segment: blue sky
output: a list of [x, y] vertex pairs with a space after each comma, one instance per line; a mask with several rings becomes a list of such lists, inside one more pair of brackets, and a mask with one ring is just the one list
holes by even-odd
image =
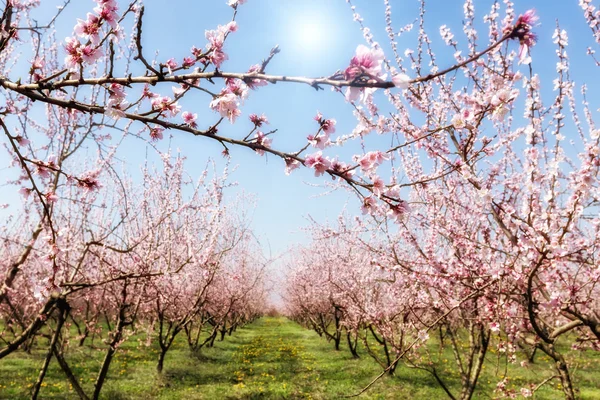
[[[359, 44], [364, 44], [364, 39], [345, 0], [248, 0], [239, 10], [238, 18], [239, 30], [228, 39], [225, 49], [231, 59], [222, 66], [223, 71], [244, 72], [250, 65], [260, 62], [277, 43], [282, 50], [269, 65], [267, 73], [318, 77], [328, 75], [345, 67]], [[325, 183], [327, 178], [315, 178], [310, 170], [295, 170], [291, 176], [285, 176], [282, 160], [272, 157], [260, 157], [247, 149], [232, 148], [232, 165], [239, 165], [231, 179], [240, 183], [230, 194], [240, 191], [255, 193], [257, 200], [253, 220], [254, 229], [262, 240], [265, 250], [278, 254], [289, 245], [308, 240], [299, 230], [308, 224], [306, 216], [310, 215], [319, 221], [336, 218], [347, 204], [351, 212], [359, 211], [356, 199], [343, 190], [323, 196], [329, 189], [316, 186]], [[236, 125], [222, 124], [220, 133], [241, 138], [251, 128], [246, 116], [251, 113], [266, 113], [271, 123], [270, 128], [279, 130], [274, 139], [273, 147], [287, 151], [298, 150], [305, 142], [306, 135], [316, 132], [317, 125], [312, 119], [318, 109], [327, 117], [337, 119], [337, 134], [350, 133], [355, 125], [352, 108], [339, 94], [328, 90], [317, 92], [308, 86], [278, 83], [253, 92], [242, 108], [243, 116]], [[204, 47], [204, 31], [228, 22], [232, 13], [225, 0], [174, 0], [170, 2], [146, 1], [144, 48], [149, 59], [157, 51], [157, 59], [163, 62], [172, 57], [178, 60], [189, 54], [190, 46]], [[532, 51], [533, 62], [550, 94], [556, 58], [551, 38], [556, 18], [560, 18], [561, 26], [569, 32], [570, 40], [569, 52], [576, 83], [586, 82], [598, 89], [591, 72], [592, 60], [584, 54], [586, 47], [592, 44], [592, 39], [576, 1], [550, 0], [516, 0], [516, 12], [521, 13], [530, 8], [536, 8], [540, 16], [541, 25], [535, 29], [541, 39]], [[461, 28], [463, 2], [451, 0], [428, 0], [428, 18], [426, 26], [438, 52], [438, 61], [443, 65], [451, 65], [453, 52], [441, 50], [438, 29], [444, 23], [452, 28], [463, 49], [464, 39]], [[187, 169], [193, 175], [199, 175], [210, 156], [223, 165], [220, 154], [222, 147], [217, 143], [173, 132], [173, 138], [160, 144], [163, 151], [170, 144], [188, 157]], [[388, 55], [391, 56], [384, 27], [384, 3], [378, 0], [355, 0], [355, 5]], [[95, 5], [91, 0], [75, 0], [57, 21], [58, 39], [69, 36], [77, 17], [82, 18]], [[419, 2], [415, 0], [392, 1], [394, 26], [398, 28], [417, 19]], [[142, 141], [130, 140], [119, 151], [132, 173], [140, 169], [145, 154]], [[211, 124], [219, 118], [208, 107], [209, 97], [182, 102], [183, 109], [198, 113], [200, 126]], [[475, 0], [475, 5], [483, 47], [487, 30], [481, 21], [492, 2]], [[17, 188], [0, 186], [0, 203], [14, 203], [18, 201]], [[408, 34], [399, 41], [400, 54], [408, 47], [416, 48], [415, 34]], [[39, 15], [41, 23], [53, 7], [54, 1], [45, 0]], [[6, 181], [6, 155], [3, 149], [0, 153], [0, 179]], [[339, 149], [339, 153], [348, 156], [358, 150], [352, 147]], [[383, 148], [390, 142], [381, 137], [373, 143]], [[170, 94], [170, 85], [160, 89], [165, 94]], [[218, 91], [222, 85], [218, 81], [213, 91]]]

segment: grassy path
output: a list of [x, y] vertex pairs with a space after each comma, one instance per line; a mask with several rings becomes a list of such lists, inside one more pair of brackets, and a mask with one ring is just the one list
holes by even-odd
[[[191, 354], [183, 337], [178, 338], [166, 358], [164, 374], [157, 377], [156, 364], [158, 356], [157, 343], [146, 346], [146, 337], [142, 335], [131, 337], [121, 346], [112, 364], [101, 398], [113, 400], [136, 399], [238, 399], [338, 399], [357, 392], [381, 372], [381, 368], [365, 353], [359, 360], [352, 359], [348, 350], [334, 351], [333, 345], [317, 335], [284, 318], [263, 318], [248, 326], [240, 329], [222, 342], [217, 341], [213, 348], [203, 350], [199, 356]], [[429, 374], [403, 366], [392, 379], [386, 376], [358, 399], [440, 399], [447, 398]], [[16, 352], [0, 362], [0, 399], [30, 399], [29, 389], [36, 378], [45, 354], [38, 350], [30, 354]], [[93, 383], [105, 352], [102, 344], [94, 343], [97, 347], [71, 347], [67, 357], [75, 373], [88, 393], [93, 392]], [[581, 399], [598, 399], [600, 394], [597, 389], [600, 375], [600, 354], [587, 352], [577, 363], [577, 382], [581, 387]], [[50, 367], [40, 395], [40, 399], [78, 399], [54, 361]], [[511, 377], [515, 384], [530, 382], [549, 373], [549, 361], [540, 356], [536, 369], [514, 368]], [[485, 367], [480, 380], [481, 389], [474, 397], [478, 399], [490, 399], [498, 377]], [[446, 368], [441, 371], [456, 390], [451, 354], [449, 349], [440, 360]], [[536, 399], [563, 399], [556, 382], [540, 390]], [[492, 350], [489, 357], [492, 362], [495, 356]]]
[[[216, 341], [214, 348], [204, 349], [198, 357], [191, 354], [183, 337], [178, 338], [167, 356], [163, 375], [158, 377], [155, 369], [158, 355], [157, 343], [146, 348], [144, 335], [130, 337], [120, 348], [113, 362], [101, 398], [110, 400], [141, 399], [336, 399], [356, 392], [380, 372], [380, 367], [367, 357], [359, 360], [352, 359], [348, 351], [335, 351], [332, 345], [316, 334], [284, 318], [263, 318], [248, 326], [240, 329], [222, 342]], [[0, 399], [28, 399], [30, 389], [36, 378], [44, 356], [43, 351], [33, 351], [32, 354], [14, 353], [0, 362]], [[98, 347], [72, 347], [67, 357], [86, 392], [91, 393], [96, 374], [104, 354], [104, 347], [95, 342]], [[41, 399], [78, 399], [53, 359], [40, 394]], [[360, 399], [387, 399], [410, 398], [399, 394], [397, 382], [384, 380]]]
[[[353, 360], [347, 351], [336, 352], [331, 344], [311, 332], [284, 318], [263, 318], [250, 326], [239, 331], [225, 343], [219, 345], [220, 361], [208, 358], [207, 361], [212, 362], [222, 371], [220, 382], [212, 381], [200, 386], [199, 391], [187, 398], [258, 399], [336, 399], [356, 392], [373, 378], [381, 369], [370, 360]], [[390, 386], [380, 385], [387, 395], [375, 390], [362, 398], [374, 398], [378, 399], [397, 398], [397, 393], [393, 388], [393, 381]]]

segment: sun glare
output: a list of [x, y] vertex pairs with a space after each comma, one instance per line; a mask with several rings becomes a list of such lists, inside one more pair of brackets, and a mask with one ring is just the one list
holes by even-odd
[[296, 35], [296, 41], [299, 47], [303, 49], [309, 49], [314, 50], [319, 47], [323, 45], [326, 40], [325, 30], [320, 21], [310, 20], [298, 23]]

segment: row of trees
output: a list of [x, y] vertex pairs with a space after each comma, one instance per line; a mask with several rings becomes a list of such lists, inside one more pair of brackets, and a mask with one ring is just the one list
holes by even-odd
[[[0, 62], [3, 102], [0, 108], [0, 129], [10, 165], [4, 176], [7, 184], [21, 199], [6, 205], [13, 211], [0, 225], [0, 360], [17, 351], [44, 351], [44, 361], [31, 392], [37, 399], [50, 363], [56, 361], [80, 398], [99, 398], [112, 361], [121, 344], [135, 334], [146, 331], [150, 340], [158, 341], [157, 371], [162, 372], [168, 353], [176, 339], [187, 340], [191, 351], [197, 352], [260, 316], [266, 306], [268, 283], [264, 275], [267, 262], [244, 214], [253, 200], [244, 195], [227, 201], [223, 199], [228, 187], [228, 166], [220, 173], [212, 161], [191, 176], [184, 168], [185, 156], [157, 146], [169, 124], [182, 129], [196, 130], [195, 114], [181, 113], [177, 102], [191, 87], [184, 83], [173, 99], [145, 87], [137, 90], [138, 100], [127, 99], [134, 58], [163, 77], [166, 66], [151, 67], [141, 52], [143, 5], [136, 0], [124, 6], [112, 0], [90, 2], [90, 13], [75, 22], [72, 37], [57, 40], [55, 26], [72, 5], [67, 0], [51, 15], [46, 8], [38, 15], [35, 8], [49, 6], [38, 1], [5, 0], [0, 25]], [[92, 343], [104, 347], [104, 357], [92, 388], [82, 383], [70, 365], [69, 349]], [[142, 160], [141, 174], [129, 169], [131, 153], [141, 142], [146, 151], [146, 159], [132, 155], [131, 160]], [[192, 64], [211, 56], [218, 66], [218, 48], [199, 51]], [[80, 82], [72, 87], [52, 88], [55, 80]], [[27, 84], [42, 85], [28, 92], [30, 96], [18, 92]], [[229, 31], [218, 28], [214, 40], [224, 40]], [[130, 43], [124, 34], [128, 26], [137, 32]], [[83, 80], [110, 79], [89, 87]], [[184, 118], [184, 124], [164, 121], [176, 116]], [[8, 76], [14, 72], [23, 77], [13, 82]], [[40, 16], [49, 17], [45, 24], [36, 22]], [[127, 74], [114, 81], [116, 72]]]
[[[98, 398], [113, 358], [121, 343], [136, 332], [147, 332], [151, 339], [157, 339], [160, 349], [156, 370], [162, 372], [165, 358], [176, 337], [186, 335], [191, 351], [198, 352], [205, 346], [212, 346], [219, 334], [221, 339], [241, 325], [248, 323], [260, 315], [267, 301], [265, 270], [267, 264], [243, 214], [239, 213], [241, 203], [249, 200], [241, 198], [230, 204], [223, 203], [223, 190], [227, 187], [226, 175], [210, 177], [208, 167], [200, 181], [194, 182], [184, 173], [182, 157], [170, 157], [166, 154], [161, 169], [146, 168], [143, 172], [143, 185], [139, 187], [121, 179], [118, 185], [104, 187], [88, 194], [68, 186], [57, 186], [55, 194], [62, 201], [49, 210], [58, 240], [58, 252], [48, 236], [31, 244], [31, 236], [39, 227], [40, 204], [35, 198], [24, 204], [24, 213], [3, 229], [1, 258], [10, 262], [2, 265], [4, 275], [17, 266], [18, 271], [4, 292], [0, 305], [1, 341], [0, 358], [4, 358], [19, 348], [28, 351], [46, 348], [47, 355], [33, 390], [33, 397], [37, 396], [49, 364], [54, 357], [81, 398]], [[99, 339], [106, 344], [105, 356], [92, 391], [82, 386], [69, 366], [68, 349]]]
[[[559, 380], [566, 398], [576, 398], [578, 389], [573, 376], [577, 361], [568, 351], [600, 351], [600, 343], [594, 322], [598, 308], [597, 266], [588, 259], [555, 260], [538, 264], [521, 252], [512, 253], [473, 223], [472, 216], [464, 210], [468, 202], [472, 208], [473, 198], [467, 198], [454, 213], [447, 209], [437, 225], [427, 226], [407, 218], [399, 231], [394, 224], [367, 224], [341, 218], [335, 226], [312, 226], [313, 242], [297, 250], [287, 278], [285, 298], [288, 316], [333, 342], [336, 349], [347, 348], [355, 358], [359, 356], [357, 348], [361, 347], [381, 365], [385, 372], [393, 375], [399, 364], [429, 372], [450, 398], [470, 399], [478, 388], [478, 381], [485, 364], [498, 372], [497, 395], [513, 397], [518, 393], [528, 397], [551, 380]], [[553, 366], [542, 376], [520, 388], [508, 384], [512, 377], [505, 365], [525, 366], [536, 361], [536, 353], [548, 356]], [[443, 361], [445, 350], [450, 348], [454, 357], [456, 374], [449, 373]], [[447, 230], [451, 226], [459, 230], [462, 241], [451, 240]], [[460, 389], [455, 388], [454, 381], [460, 381]], [[418, 215], [419, 210], [413, 209], [410, 215]]]

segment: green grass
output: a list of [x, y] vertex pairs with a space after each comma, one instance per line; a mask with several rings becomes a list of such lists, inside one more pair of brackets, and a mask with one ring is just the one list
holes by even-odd
[[[285, 318], [264, 318], [239, 330], [223, 342], [216, 342], [214, 348], [206, 349], [198, 356], [191, 355], [183, 336], [176, 341], [167, 356], [163, 375], [158, 377], [155, 370], [158, 351], [155, 343], [148, 348], [143, 344], [144, 338], [133, 336], [121, 346], [112, 365], [101, 396], [106, 399], [333, 399], [358, 392], [382, 370], [368, 355], [364, 354], [356, 361], [346, 349], [335, 351], [332, 344]], [[402, 366], [398, 369], [395, 377], [385, 377], [375, 384], [361, 399], [442, 399], [446, 397], [428, 373]], [[30, 355], [19, 351], [0, 361], [0, 399], [29, 399], [29, 388], [35, 382], [43, 357], [43, 351], [35, 351]], [[573, 373], [582, 399], [600, 399], [600, 358], [597, 352], [570, 353], [576, 368]], [[73, 346], [66, 357], [88, 393], [92, 392], [94, 380], [104, 354], [104, 350]], [[40, 395], [42, 399], [73, 399], [77, 397], [57, 365], [53, 360]], [[518, 390], [524, 382], [538, 382], [551, 374], [549, 361], [540, 355], [535, 364], [526, 369], [508, 364], [511, 386]], [[490, 352], [480, 382], [480, 386], [475, 398], [490, 399], [496, 383], [496, 354]], [[443, 376], [452, 377], [449, 381], [455, 386], [458, 382], [450, 349], [443, 352], [438, 362]], [[536, 393], [536, 399], [563, 399], [556, 379]], [[40, 348], [47, 343], [43, 339]]]

